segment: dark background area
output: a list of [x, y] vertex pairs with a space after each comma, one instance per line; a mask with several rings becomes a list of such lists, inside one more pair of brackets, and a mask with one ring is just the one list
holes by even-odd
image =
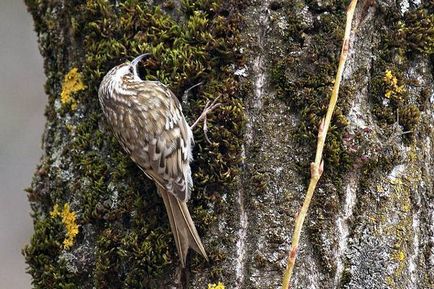
[[42, 153], [40, 146], [44, 122], [43, 112], [46, 102], [46, 97], [43, 91], [43, 85], [45, 81], [42, 59], [38, 50], [36, 35], [33, 29], [33, 22], [31, 16], [27, 11], [23, 1], [9, 0], [1, 0], [0, 6], [0, 168], [0, 288], [11, 288], [18, 289], [30, 288], [30, 276], [24, 272], [26, 267], [21, 251], [24, 245], [28, 242], [32, 232], [32, 226], [29, 207], [24, 189], [30, 185], [32, 174]]

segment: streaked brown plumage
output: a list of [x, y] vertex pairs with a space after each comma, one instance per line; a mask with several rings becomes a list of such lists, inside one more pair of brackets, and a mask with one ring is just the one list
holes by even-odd
[[208, 258], [191, 217], [186, 204], [190, 196], [190, 192], [193, 184], [191, 176], [190, 166], [193, 137], [191, 129], [184, 118], [180, 104], [175, 95], [166, 87], [158, 81], [145, 81], [140, 79], [137, 70], [137, 65], [146, 53], [129, 62], [118, 65], [109, 71], [102, 80], [98, 92], [99, 100], [105, 116], [121, 145], [143, 172], [156, 183], [159, 193], [162, 197], [168, 214], [171, 227], [182, 266], [184, 267], [189, 247]]

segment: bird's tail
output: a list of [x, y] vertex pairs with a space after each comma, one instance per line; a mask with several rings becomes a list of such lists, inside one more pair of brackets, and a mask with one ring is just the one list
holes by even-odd
[[208, 260], [207, 255], [189, 212], [186, 202], [180, 200], [170, 193], [158, 186], [160, 194], [162, 197], [168, 214], [170, 225], [175, 241], [179, 256], [181, 261], [182, 267], [185, 267], [187, 253], [189, 248], [191, 248], [202, 255]]

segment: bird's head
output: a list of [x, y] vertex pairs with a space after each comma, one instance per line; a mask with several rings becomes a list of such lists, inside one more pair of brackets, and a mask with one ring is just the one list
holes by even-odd
[[141, 60], [147, 56], [151, 54], [148, 53], [147, 53], [140, 55], [130, 62], [128, 61], [124, 63], [119, 65], [112, 69], [113, 73], [112, 77], [116, 79], [122, 79], [126, 76], [130, 77], [131, 78], [136, 81], [141, 81], [138, 70], [138, 65]]
[[100, 99], [112, 97], [111, 92], [118, 90], [124, 90], [127, 83], [136, 82], [141, 82], [142, 80], [139, 75], [138, 66], [139, 62], [145, 57], [149, 55], [149, 53], [146, 53], [139, 56], [130, 62], [128, 61], [112, 68], [104, 77], [100, 85], [99, 92], [98, 92]]

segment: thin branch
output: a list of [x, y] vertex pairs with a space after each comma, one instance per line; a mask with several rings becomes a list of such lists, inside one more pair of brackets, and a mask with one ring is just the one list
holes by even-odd
[[302, 207], [296, 218], [290, 251], [289, 252], [287, 267], [284, 273], [282, 284], [282, 289], [286, 289], [290, 288], [290, 282], [295, 264], [302, 227], [315, 189], [318, 181], [321, 176], [324, 169], [324, 164], [322, 157], [326, 137], [330, 124], [331, 120], [336, 104], [342, 76], [349, 49], [350, 34], [354, 12], [357, 2], [357, 0], [352, 0], [347, 10], [347, 14], [346, 25], [342, 48], [337, 72], [326, 116], [321, 122], [318, 133], [318, 139], [315, 160], [310, 166], [311, 178]]

